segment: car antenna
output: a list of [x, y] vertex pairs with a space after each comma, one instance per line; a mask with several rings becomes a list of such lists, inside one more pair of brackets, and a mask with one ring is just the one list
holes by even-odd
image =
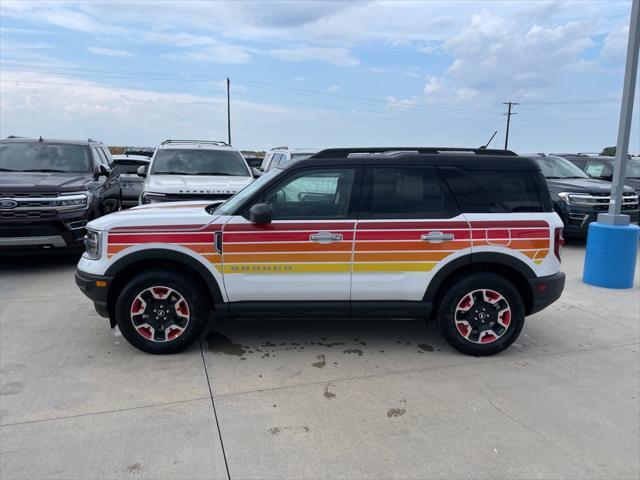
[[487, 149], [490, 143], [493, 139], [497, 133], [497, 129], [490, 138], [485, 145], [478, 147], [481, 149]]

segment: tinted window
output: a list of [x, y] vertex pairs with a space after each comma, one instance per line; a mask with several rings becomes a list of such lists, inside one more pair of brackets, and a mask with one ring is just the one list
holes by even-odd
[[111, 165], [113, 161], [111, 154], [108, 148], [104, 147], [98, 147], [102, 152], [107, 161], [108, 165]]
[[355, 171], [350, 169], [328, 169], [308, 170], [299, 172], [265, 196], [265, 203], [270, 205], [274, 219], [338, 219], [347, 218], [354, 183]]
[[397, 168], [369, 168], [365, 170], [365, 188], [359, 216], [361, 218], [415, 219], [420, 218], [449, 218], [458, 214], [457, 207], [441, 182], [436, 168], [404, 167]]
[[19, 171], [44, 171], [78, 173], [85, 173], [90, 171], [91, 164], [87, 147], [81, 145], [61, 144], [51, 144], [39, 142], [32, 143], [8, 143], [0, 144], [0, 170]]
[[157, 151], [152, 164], [151, 174], [198, 175], [251, 176], [246, 163], [240, 153], [233, 151], [201, 149], [165, 149]]
[[546, 211], [539, 198], [537, 187], [531, 172], [521, 171], [472, 171], [464, 172], [455, 168], [441, 168], [446, 180], [463, 212], [470, 213], [538, 212]]
[[118, 174], [136, 174], [139, 167], [148, 165], [149, 163], [148, 161], [138, 160], [114, 160], [113, 167]]
[[603, 177], [612, 175], [610, 167], [606, 164], [604, 162], [598, 161], [589, 160], [586, 165], [585, 171], [589, 176], [594, 177]]
[[110, 167], [109, 163], [103, 151], [97, 147], [93, 147], [94, 156], [98, 161], [101, 164], [108, 168]]
[[553, 157], [534, 157], [535, 160], [540, 168], [542, 173], [545, 178], [587, 178], [587, 175], [579, 168], [569, 161], [563, 158]]

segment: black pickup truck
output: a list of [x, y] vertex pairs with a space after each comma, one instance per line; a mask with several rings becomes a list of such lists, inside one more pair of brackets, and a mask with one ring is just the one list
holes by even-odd
[[10, 137], [0, 141], [0, 251], [81, 246], [87, 221], [120, 209], [120, 189], [117, 172], [112, 167], [111, 155], [107, 147], [100, 142], [90, 139], [85, 141], [40, 139]]

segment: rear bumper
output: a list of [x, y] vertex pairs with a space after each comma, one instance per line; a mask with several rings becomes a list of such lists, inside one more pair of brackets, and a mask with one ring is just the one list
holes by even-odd
[[109, 317], [108, 309], [107, 305], [108, 289], [112, 281], [113, 277], [107, 276], [89, 274], [80, 270], [76, 270], [75, 279], [76, 284], [79, 288], [87, 297], [93, 301], [97, 313], [104, 317]]
[[553, 275], [528, 279], [532, 294], [532, 308], [528, 314], [530, 315], [539, 312], [559, 299], [563, 291], [565, 283], [565, 275], [563, 272], [559, 272]]

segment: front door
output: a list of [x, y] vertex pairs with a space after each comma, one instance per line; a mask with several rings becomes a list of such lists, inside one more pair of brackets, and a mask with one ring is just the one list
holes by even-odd
[[459, 211], [437, 169], [433, 167], [396, 166], [392, 167], [367, 167], [364, 171], [363, 188], [354, 246], [354, 258], [352, 284], [352, 301], [377, 300], [414, 301], [422, 300], [429, 282], [437, 270], [448, 260], [472, 252], [469, 225], [465, 217]]
[[234, 216], [224, 225], [222, 243], [224, 283], [230, 301], [348, 301], [350, 297], [351, 263], [355, 224], [354, 203], [357, 168], [316, 167], [293, 172], [254, 203], [266, 203], [272, 210], [272, 222], [268, 224], [253, 224], [243, 216]]

